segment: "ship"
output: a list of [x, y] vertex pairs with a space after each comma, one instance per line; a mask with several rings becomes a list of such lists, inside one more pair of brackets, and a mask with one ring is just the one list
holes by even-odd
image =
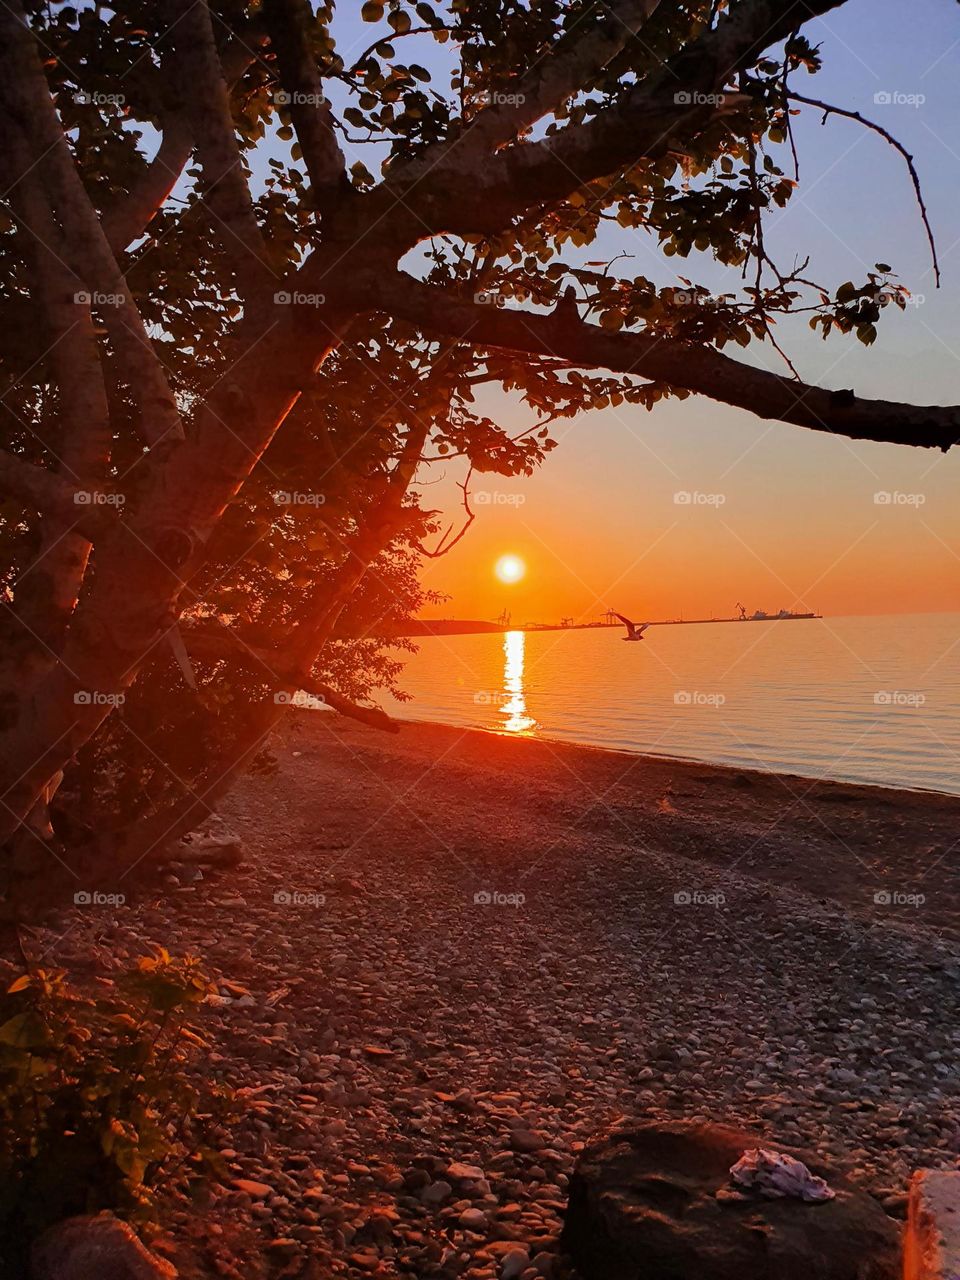
[[753, 613], [748, 615], [745, 606], [738, 602], [736, 606], [738, 613], [737, 621], [790, 620], [813, 619], [823, 616], [815, 612], [804, 612], [782, 609], [775, 613], [771, 614], [759, 608]]

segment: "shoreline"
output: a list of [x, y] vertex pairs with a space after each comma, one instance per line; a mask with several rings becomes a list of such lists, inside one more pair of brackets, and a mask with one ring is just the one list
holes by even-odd
[[400, 718], [495, 730], [531, 728], [534, 733], [610, 750], [666, 755], [819, 780], [960, 796], [960, 743], [948, 670], [939, 660], [957, 640], [952, 615], [945, 615], [918, 634], [918, 651], [906, 644], [898, 619], [850, 621], [847, 630], [823, 620], [814, 630], [742, 633], [731, 626], [703, 634], [662, 627], [646, 632], [647, 644], [622, 645], [623, 632], [581, 633], [565, 642], [560, 635], [468, 636], [416, 641], [412, 653], [395, 652], [403, 668], [401, 684], [413, 697], [405, 703], [383, 695], [384, 709]]
[[569, 738], [554, 737], [547, 733], [538, 732], [534, 735], [515, 733], [479, 725], [459, 725], [446, 721], [401, 715], [390, 711], [391, 718], [401, 725], [448, 728], [459, 732], [476, 733], [509, 740], [542, 742], [583, 751], [604, 753], [631, 758], [637, 757], [653, 762], [670, 762], [727, 772], [778, 778], [798, 784], [832, 785], [847, 788], [887, 792], [897, 795], [955, 799], [960, 805], [960, 792], [951, 792], [932, 787], [908, 786], [894, 786], [888, 783], [857, 779], [832, 778], [791, 772], [787, 770], [709, 760], [698, 757], [655, 752], [579, 741]]

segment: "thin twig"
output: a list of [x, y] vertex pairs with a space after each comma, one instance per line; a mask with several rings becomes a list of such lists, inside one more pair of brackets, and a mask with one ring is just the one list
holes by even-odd
[[[783, 105], [785, 128], [793, 158], [795, 174], [795, 181], [799, 184], [800, 174], [799, 155], [793, 131], [789, 107], [787, 100], [789, 98], [788, 77], [790, 69], [789, 59], [785, 57], [782, 67], [781, 82], [781, 91], [783, 98]], [[799, 32], [794, 32], [795, 37]]]
[[453, 525], [449, 526], [434, 549], [429, 550], [418, 543], [418, 550], [428, 558], [434, 559], [446, 555], [463, 538], [475, 519], [475, 515], [469, 504], [469, 483], [473, 473], [473, 467], [471, 466], [464, 481], [457, 484], [463, 493], [463, 506], [467, 517], [456, 535], [450, 540]]
[[821, 110], [825, 121], [829, 115], [838, 115], [855, 121], [884, 138], [903, 158], [908, 168], [931, 252], [936, 288], [940, 287], [941, 279], [935, 239], [931, 227], [919, 177], [912, 154], [884, 127], [865, 117], [859, 112], [834, 106], [825, 102], [792, 92], [788, 94], [789, 99]]
[[[381, 45], [392, 44], [395, 40], [411, 36], [428, 33], [441, 29], [428, 26], [410, 27], [406, 32], [392, 32], [388, 35], [384, 34], [381, 38], [370, 45], [355, 61], [348, 70], [350, 74], [355, 73], [369, 57], [373, 56]], [[444, 27], [443, 29], [450, 31], [452, 29]], [[383, 58], [387, 55], [376, 55]]]

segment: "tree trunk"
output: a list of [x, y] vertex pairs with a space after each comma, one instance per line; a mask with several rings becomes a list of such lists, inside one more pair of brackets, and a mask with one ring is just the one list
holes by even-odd
[[156, 467], [137, 510], [97, 547], [97, 573], [74, 615], [59, 663], [42, 678], [28, 701], [21, 703], [16, 724], [0, 737], [0, 841], [8, 839], [31, 810], [42, 789], [92, 735], [134, 679], [143, 660], [163, 641], [187, 602], [189, 579], [202, 560], [204, 546], [228, 502], [239, 490], [301, 392], [301, 388], [336, 341], [337, 320], [329, 313], [320, 333], [293, 332], [289, 322], [255, 332], [246, 327], [240, 349], [247, 351], [202, 409], [188, 439], [172, 443], [163, 465]]

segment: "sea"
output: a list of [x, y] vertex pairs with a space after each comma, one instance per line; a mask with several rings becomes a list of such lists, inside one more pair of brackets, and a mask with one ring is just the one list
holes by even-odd
[[960, 613], [650, 626], [641, 643], [622, 642], [623, 630], [602, 628], [432, 636], [418, 640], [419, 652], [408, 656], [400, 684], [413, 698], [407, 703], [386, 699], [384, 707], [396, 716], [480, 729], [497, 734], [545, 738], [635, 753], [652, 754], [804, 776], [960, 794]]

